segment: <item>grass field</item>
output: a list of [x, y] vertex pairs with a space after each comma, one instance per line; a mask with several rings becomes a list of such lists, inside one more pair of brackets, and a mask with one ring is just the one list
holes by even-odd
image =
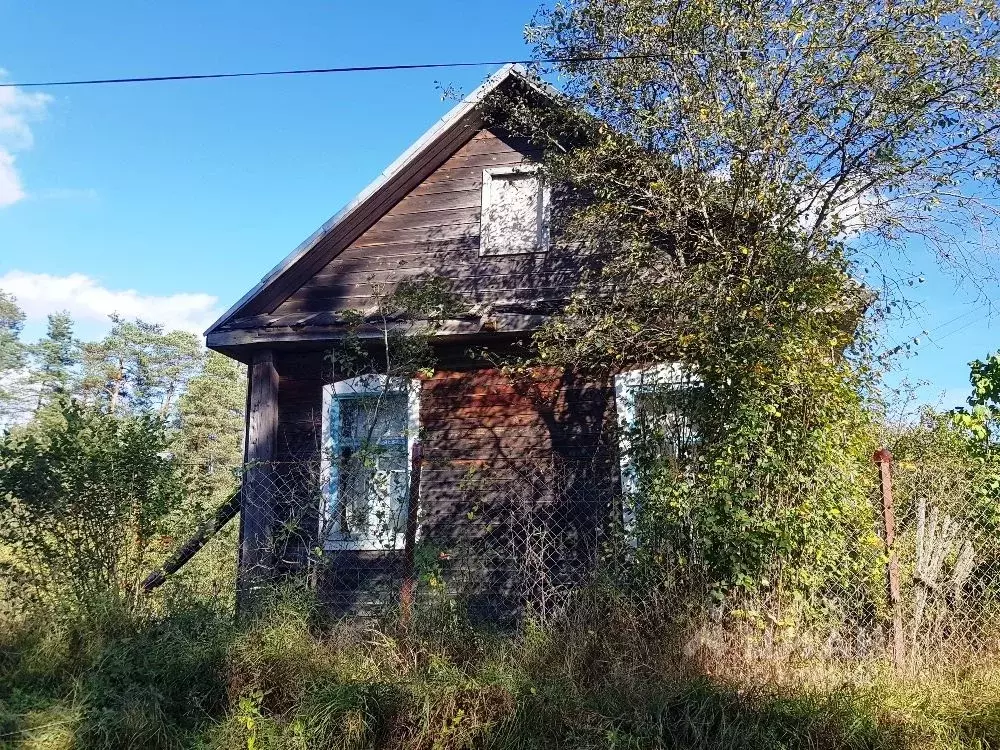
[[338, 624], [320, 621], [305, 596], [279, 600], [257, 619], [237, 627], [228, 615], [207, 606], [173, 604], [168, 614], [126, 619], [111, 611], [90, 620], [5, 618], [0, 643], [0, 746], [19, 748], [399, 748], [1000, 748], [1000, 668], [987, 663], [916, 681], [899, 680], [877, 665], [838, 674], [828, 668], [812, 683], [797, 671], [795, 680], [733, 674], [722, 657], [716, 664], [691, 657], [678, 628], [659, 627], [655, 618], [593, 607], [549, 628], [527, 627], [517, 636], [473, 630], [447, 613], [423, 611], [406, 631], [393, 623]]

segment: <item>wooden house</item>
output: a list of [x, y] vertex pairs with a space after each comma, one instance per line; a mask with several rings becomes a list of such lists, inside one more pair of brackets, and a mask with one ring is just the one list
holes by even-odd
[[[613, 381], [596, 381], [560, 371], [536, 369], [520, 377], [504, 371], [495, 361], [563, 304], [579, 276], [582, 261], [550, 235], [551, 197], [537, 169], [538, 152], [488, 113], [497, 101], [516, 95], [544, 107], [554, 93], [517, 66], [506, 66], [447, 114], [352, 202], [322, 226], [221, 317], [206, 333], [208, 346], [249, 365], [246, 470], [241, 517], [241, 571], [246, 581], [316, 562], [316, 585], [335, 609], [360, 612], [412, 585], [414, 577], [463, 595], [471, 611], [495, 618], [529, 606], [546, 607], [591, 570], [609, 526], [619, 522], [620, 469], [613, 437], [617, 411], [628, 412], [629, 399]], [[405, 281], [429, 276], [445, 280], [466, 306], [461, 315], [439, 321], [428, 335], [435, 357], [434, 369], [401, 379], [382, 372], [347, 378], [331, 367], [329, 351], [351, 330], [379, 345], [389, 326], [413, 327], [414, 321], [370, 320], [378, 305], [377, 296]], [[357, 462], [360, 432], [380, 447], [375, 460]], [[364, 405], [377, 398], [383, 417], [365, 416]]]

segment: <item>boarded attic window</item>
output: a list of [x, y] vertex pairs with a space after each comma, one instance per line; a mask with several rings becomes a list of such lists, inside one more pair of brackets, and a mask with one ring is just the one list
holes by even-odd
[[523, 165], [489, 168], [484, 170], [483, 181], [480, 255], [502, 255], [544, 252], [548, 245], [548, 191], [544, 186], [537, 165]]

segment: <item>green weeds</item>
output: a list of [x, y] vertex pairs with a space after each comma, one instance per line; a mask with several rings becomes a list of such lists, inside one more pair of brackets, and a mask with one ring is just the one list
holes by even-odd
[[302, 597], [278, 600], [252, 621], [234, 625], [228, 616], [204, 607], [175, 608], [169, 615], [126, 618], [109, 612], [95, 620], [25, 620], [5, 623], [0, 634], [0, 747], [15, 749], [174, 748], [241, 750], [328, 748], [504, 748], [679, 748], [686, 750], [725, 748], [846, 748], [892, 750], [1000, 747], [1000, 672], [990, 665], [968, 674], [910, 684], [873, 670], [866, 681], [855, 677], [804, 687], [802, 683], [711, 677], [704, 663], [685, 665], [678, 633], [622, 609], [573, 614], [558, 626], [526, 628], [515, 636], [455, 627], [450, 643], [422, 631], [418, 622], [407, 632], [389, 624], [324, 622]]

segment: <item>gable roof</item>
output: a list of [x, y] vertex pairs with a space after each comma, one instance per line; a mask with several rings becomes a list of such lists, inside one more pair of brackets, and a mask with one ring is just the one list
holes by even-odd
[[439, 120], [421, 137], [348, 204], [326, 222], [278, 264], [205, 331], [207, 337], [240, 317], [262, 312], [282, 300], [319, 268], [331, 260], [401, 198], [414, 180], [419, 180], [424, 173], [435, 168], [483, 125], [483, 111], [480, 105], [500, 88], [520, 83], [546, 99], [553, 100], [559, 96], [557, 91], [529, 73], [520, 64], [508, 64], [501, 68]]

